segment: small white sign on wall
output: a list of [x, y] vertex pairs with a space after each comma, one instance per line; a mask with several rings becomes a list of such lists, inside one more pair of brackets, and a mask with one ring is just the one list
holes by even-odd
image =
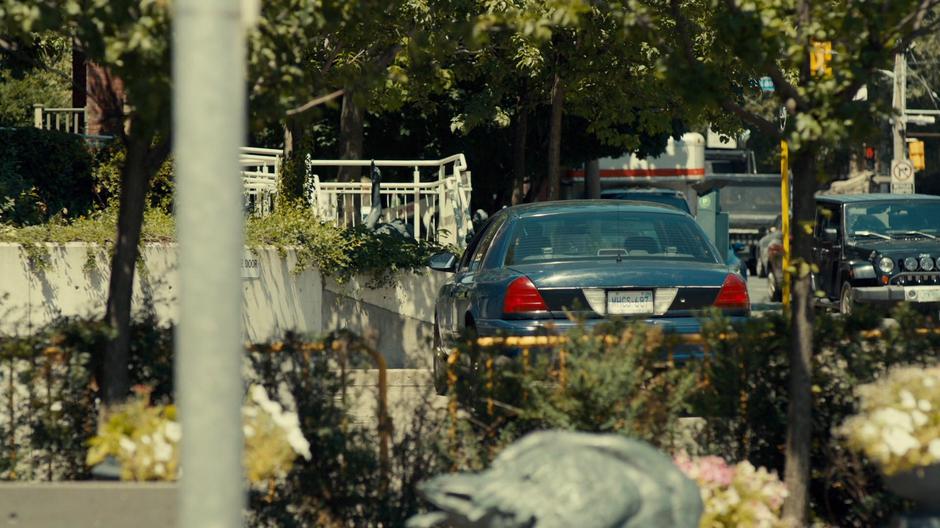
[[258, 257], [249, 250], [245, 250], [243, 254], [241, 268], [241, 277], [244, 279], [256, 279], [260, 277], [260, 262]]

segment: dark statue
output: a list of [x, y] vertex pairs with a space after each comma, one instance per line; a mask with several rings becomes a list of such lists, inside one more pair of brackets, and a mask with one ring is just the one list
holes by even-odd
[[647, 528], [652, 527], [697, 528], [703, 508], [698, 485], [685, 476], [668, 456], [644, 442], [614, 434], [594, 434], [559, 431], [530, 433], [507, 448], [495, 459], [490, 468], [480, 473], [441, 474], [419, 485], [420, 495], [440, 510], [416, 516], [409, 520], [408, 528], [454, 527], [459, 528], [589, 528]]

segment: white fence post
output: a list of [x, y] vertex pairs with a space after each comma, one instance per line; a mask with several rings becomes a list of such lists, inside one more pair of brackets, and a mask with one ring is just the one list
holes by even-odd
[[34, 124], [35, 128], [39, 128], [40, 129], [44, 128], [43, 125], [43, 112], [44, 104], [33, 104], [34, 114]]
[[414, 182], [414, 205], [413, 209], [414, 231], [415, 240], [421, 240], [421, 222], [420, 203], [421, 199], [420, 184], [420, 173], [419, 168], [415, 165], [413, 174]]

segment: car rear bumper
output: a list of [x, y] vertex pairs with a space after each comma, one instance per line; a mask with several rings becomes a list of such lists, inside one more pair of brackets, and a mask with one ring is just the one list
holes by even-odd
[[940, 286], [935, 285], [909, 286], [901, 286], [889, 285], [887, 286], [864, 287], [852, 288], [853, 300], [860, 303], [897, 302], [903, 301], [921, 303], [940, 303]]
[[[525, 320], [477, 320], [476, 325], [477, 334], [481, 337], [558, 335], [566, 333], [581, 324], [586, 328], [590, 328], [607, 320], [598, 318], [585, 320], [581, 323], [565, 319]], [[689, 317], [679, 318], [658, 318], [642, 320], [645, 324], [661, 327], [666, 334], [693, 335], [701, 333], [702, 328], [701, 321], [697, 318]], [[697, 344], [682, 344], [676, 346], [672, 352], [673, 359], [678, 360], [703, 357], [704, 353], [702, 346]], [[730, 317], [731, 322], [736, 323], [745, 321], [747, 317]]]

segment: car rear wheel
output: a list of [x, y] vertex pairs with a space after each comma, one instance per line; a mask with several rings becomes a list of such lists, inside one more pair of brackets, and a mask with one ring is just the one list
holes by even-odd
[[846, 281], [842, 286], [840, 296], [839, 310], [842, 315], [851, 315], [854, 303], [853, 298], [851, 285]]
[[768, 288], [770, 300], [772, 302], [782, 302], [782, 293], [778, 287], [776, 278], [774, 273], [772, 270], [767, 273]]

